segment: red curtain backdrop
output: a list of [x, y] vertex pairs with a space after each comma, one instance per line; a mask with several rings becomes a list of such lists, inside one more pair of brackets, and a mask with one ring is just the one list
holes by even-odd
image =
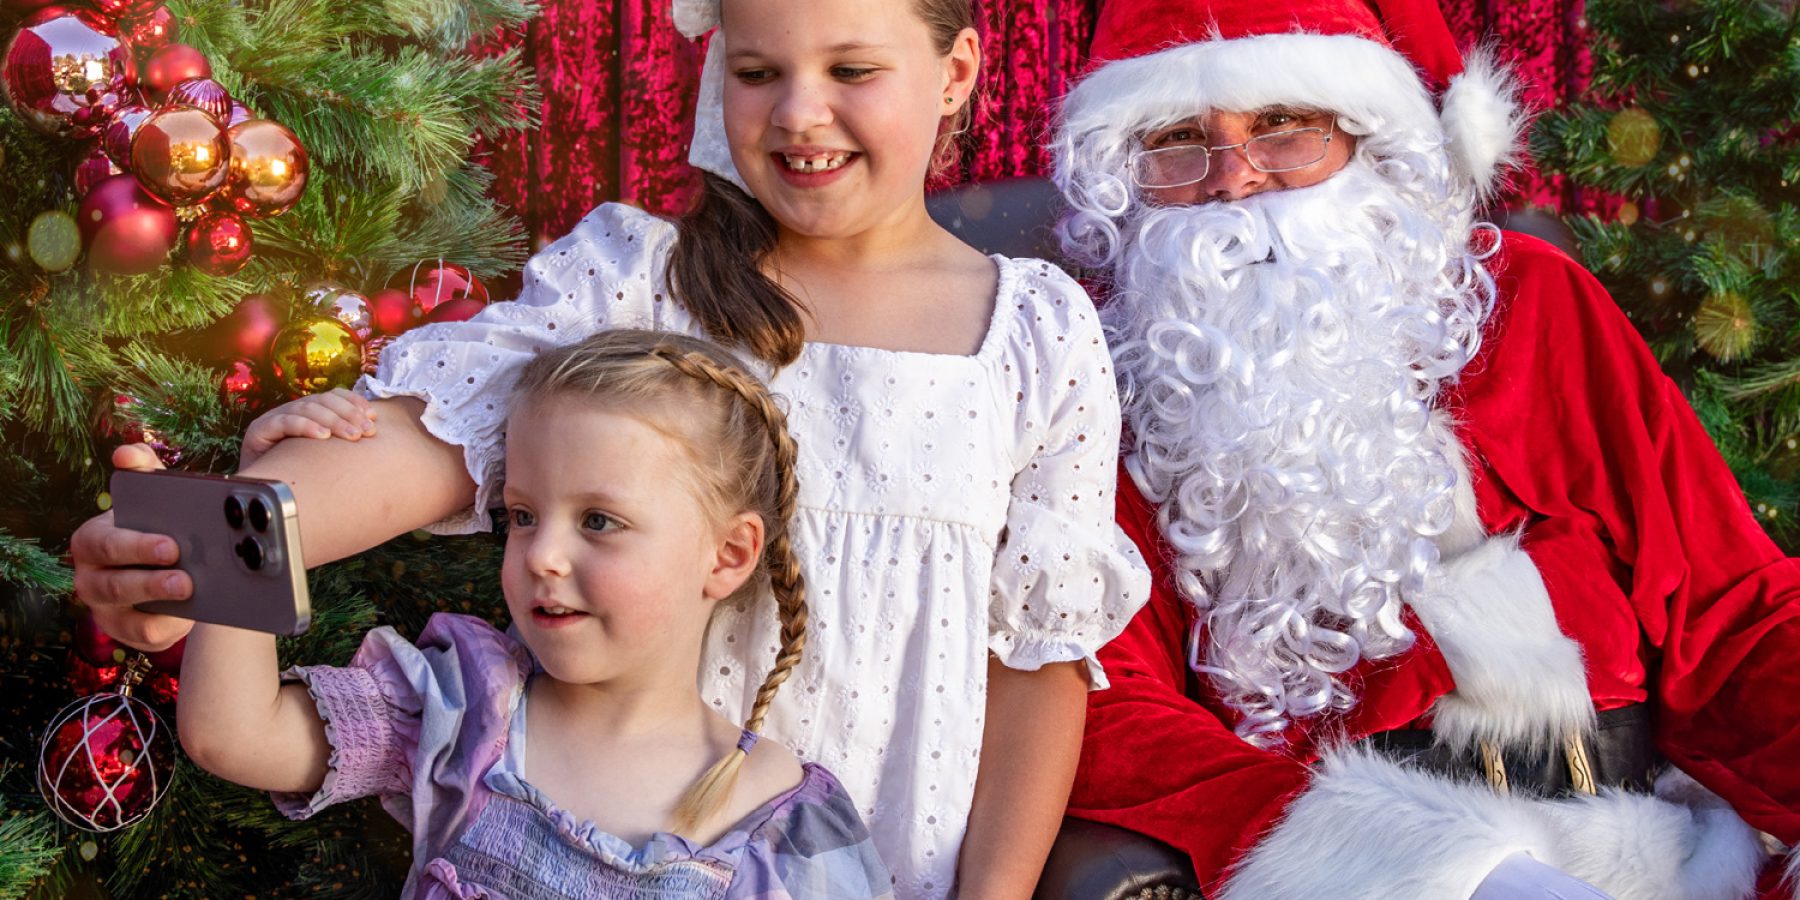
[[[669, 21], [669, 0], [545, 0], [543, 11], [522, 37], [512, 37], [536, 71], [543, 94], [540, 127], [490, 150], [498, 196], [521, 214], [539, 246], [563, 233], [596, 204], [617, 199], [661, 213], [678, 213], [692, 190], [693, 176], [684, 163], [700, 60], [699, 48], [682, 38]], [[963, 179], [985, 180], [1042, 173], [1048, 112], [1081, 68], [1099, 0], [976, 0], [986, 57], [980, 111], [961, 173]], [[1489, 45], [1522, 77], [1532, 104], [1542, 109], [1573, 100], [1585, 86], [1589, 69], [1588, 40], [1581, 0], [1443, 0], [1447, 17], [1463, 46]], [[1508, 203], [1574, 211], [1596, 201], [1529, 170], [1517, 178]]]

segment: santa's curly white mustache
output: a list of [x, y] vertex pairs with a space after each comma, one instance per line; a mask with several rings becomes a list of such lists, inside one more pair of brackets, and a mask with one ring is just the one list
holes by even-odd
[[1340, 676], [1360, 661], [1391, 657], [1409, 648], [1415, 638], [1402, 619], [1403, 604], [1435, 586], [1438, 561], [1433, 539], [1452, 524], [1459, 451], [1435, 400], [1478, 351], [1482, 324], [1492, 305], [1493, 282], [1470, 247], [1472, 214], [1403, 161], [1356, 160], [1320, 185], [1193, 207], [1149, 207], [1121, 223], [1113, 295], [1105, 310], [1133, 443], [1128, 466], [1149, 498], [1158, 504], [1181, 590], [1200, 612], [1191, 662], [1243, 716], [1236, 732], [1259, 746], [1279, 744], [1294, 720], [1351, 707], [1357, 698]]

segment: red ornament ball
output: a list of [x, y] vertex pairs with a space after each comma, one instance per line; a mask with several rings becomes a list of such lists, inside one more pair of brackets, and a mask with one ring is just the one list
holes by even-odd
[[116, 666], [122, 664], [132, 651], [109, 636], [101, 629], [91, 614], [83, 614], [77, 623], [73, 643], [74, 652], [83, 662], [96, 667]]
[[199, 109], [207, 113], [224, 128], [229, 120], [234, 102], [226, 89], [217, 82], [209, 78], [197, 78], [183, 81], [170, 90], [164, 99], [164, 108], [175, 106], [185, 106]]
[[179, 43], [170, 43], [153, 52], [144, 69], [141, 85], [160, 96], [171, 90], [182, 81], [198, 78], [210, 78], [212, 74], [210, 63], [202, 52], [191, 46]]
[[469, 298], [484, 304], [488, 301], [488, 292], [484, 285], [462, 265], [438, 259], [415, 264], [410, 270], [403, 270], [390, 279], [388, 286], [406, 292], [424, 315], [428, 316], [441, 304], [460, 298]]
[[253, 247], [253, 235], [250, 226], [240, 217], [231, 212], [207, 212], [194, 222], [189, 231], [186, 244], [188, 262], [201, 271], [214, 276], [229, 276], [241, 270], [251, 258]]
[[393, 336], [402, 333], [422, 321], [423, 314], [410, 295], [403, 291], [390, 288], [376, 293], [369, 301], [375, 333]]
[[57, 0], [0, 0], [0, 18], [13, 17], [24, 17], [38, 10], [53, 4]]
[[178, 28], [175, 16], [165, 7], [158, 7], [146, 15], [137, 17], [124, 24], [124, 30], [130, 44], [138, 50], [157, 50], [174, 41], [178, 34]]
[[119, 665], [94, 666], [78, 656], [73, 654], [68, 663], [68, 684], [77, 696], [85, 696], [109, 690], [115, 690], [125, 670]]
[[115, 111], [102, 135], [102, 143], [106, 153], [117, 166], [129, 166], [131, 162], [131, 151], [132, 141], [141, 125], [155, 112], [140, 103], [130, 103]]
[[94, 7], [109, 18], [116, 20], [123, 20], [139, 18], [152, 14], [158, 7], [160, 0], [92, 0]]
[[262, 380], [254, 363], [248, 359], [237, 359], [229, 363], [221, 379], [221, 398], [228, 408], [255, 410], [259, 405], [258, 400], [262, 392]]
[[14, 111], [30, 128], [61, 138], [97, 137], [115, 110], [132, 100], [131, 86], [138, 70], [130, 48], [117, 34], [112, 23], [88, 10], [72, 11], [52, 6], [40, 10], [24, 21], [0, 55], [0, 87]]
[[268, 294], [249, 294], [231, 312], [217, 321], [200, 336], [198, 351], [208, 359], [221, 362], [237, 358], [258, 359], [264, 358], [275, 335], [286, 322], [286, 311]]
[[465, 321], [473, 317], [483, 309], [486, 304], [465, 295], [440, 304], [425, 318], [428, 323], [456, 322]]
[[82, 202], [77, 220], [92, 265], [98, 270], [118, 275], [138, 275], [153, 271], [164, 262], [179, 237], [179, 227], [173, 210], [145, 192], [132, 174], [120, 174], [104, 179], [92, 188]]
[[63, 709], [50, 724], [41, 743], [37, 772], [38, 789], [57, 816], [72, 826], [95, 832], [117, 831], [146, 817], [167, 790], [174, 772], [175, 750], [172, 732], [146, 703], [121, 693], [100, 693], [78, 700]]

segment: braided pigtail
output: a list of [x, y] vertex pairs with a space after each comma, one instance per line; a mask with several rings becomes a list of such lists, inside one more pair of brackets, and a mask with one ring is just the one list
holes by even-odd
[[[734, 367], [722, 366], [704, 354], [660, 346], [653, 352], [685, 375], [711, 383], [736, 395], [761, 421], [774, 451], [763, 468], [768, 478], [750, 476], [773, 489], [772, 505], [764, 514], [766, 543], [763, 560], [776, 601], [780, 625], [780, 644], [775, 663], [758, 690], [744, 729], [759, 734], [776, 693], [798, 664], [804, 650], [808, 618], [802, 569], [791, 544], [790, 525], [797, 501], [796, 446], [787, 429], [785, 415], [761, 383]], [[686, 792], [676, 807], [674, 831], [689, 833], [719, 810], [730, 795], [748, 754], [749, 744], [741, 742]]]
[[[600, 332], [580, 342], [546, 350], [524, 367], [513, 397], [513, 409], [553, 396], [591, 397], [608, 408], [625, 410], [656, 427], [688, 449], [690, 463], [678, 477], [689, 478], [711, 514], [722, 522], [743, 510], [761, 516], [766, 542], [755, 574], [733, 596], [754, 595], [766, 577], [777, 602], [781, 640], [774, 664], [757, 693], [745, 729], [759, 733], [777, 691], [798, 665], [805, 645], [808, 620], [803, 573], [792, 546], [791, 524], [797, 502], [797, 448], [787, 429], [785, 414], [760, 380], [745, 372], [736, 358], [712, 342], [680, 335], [627, 329]], [[689, 834], [718, 811], [730, 795], [751, 746], [745, 740], [684, 793], [675, 810], [673, 831]]]

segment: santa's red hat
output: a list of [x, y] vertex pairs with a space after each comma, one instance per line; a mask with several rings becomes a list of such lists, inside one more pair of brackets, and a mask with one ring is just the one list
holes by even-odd
[[1110, 133], [1138, 133], [1209, 110], [1248, 111], [1272, 105], [1297, 105], [1330, 110], [1374, 133], [1404, 127], [1444, 141], [1452, 160], [1480, 191], [1490, 190], [1518, 143], [1523, 121], [1510, 78], [1483, 55], [1463, 56], [1457, 49], [1436, 0], [1109, 0], [1100, 12], [1086, 73], [1064, 102], [1062, 136], [1075, 142]]

